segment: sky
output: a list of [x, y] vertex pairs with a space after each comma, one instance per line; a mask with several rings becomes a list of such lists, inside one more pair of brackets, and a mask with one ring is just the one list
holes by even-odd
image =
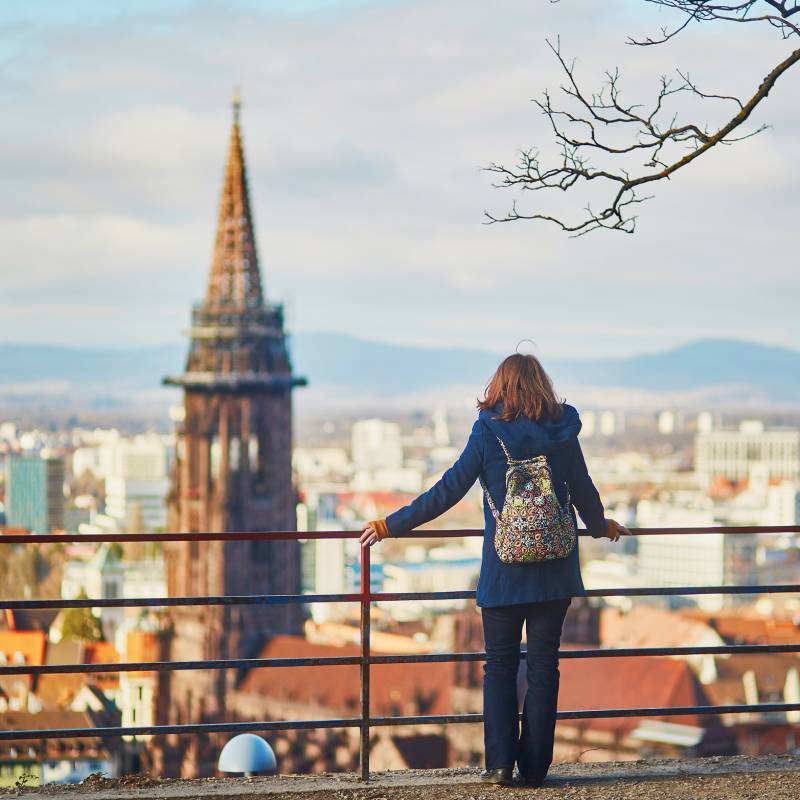
[[[641, 0], [502, 0], [292, 0], [208, 2], [189, 0], [3, 0], [0, 14], [0, 342], [120, 347], [154, 346], [179, 340], [188, 325], [190, 306], [202, 298], [209, 266], [235, 86], [242, 86], [244, 139], [264, 285], [270, 301], [285, 303], [291, 331], [336, 331], [387, 342], [510, 350], [527, 337], [544, 356], [609, 356], [662, 350], [697, 338], [732, 337], [800, 348], [797, 221], [800, 217], [800, 163], [794, 147], [800, 122], [800, 68], [782, 78], [753, 120], [773, 126], [757, 137], [716, 151], [655, 190], [655, 198], [643, 207], [635, 236], [602, 232], [574, 240], [545, 223], [485, 224], [484, 209], [502, 215], [514, 196], [495, 187], [484, 167], [494, 161], [512, 164], [519, 149], [534, 146], [553, 156], [552, 133], [530, 99], [562, 81], [544, 38], [558, 36], [588, 86], [597, 87], [604, 69], [620, 66], [626, 98], [648, 100], [660, 74], [682, 67], [708, 92], [746, 95], [791, 48], [773, 32], [742, 25], [700, 27], [658, 49], [626, 46], [627, 34], [655, 34], [666, 18]], [[580, 216], [582, 199], [565, 193], [551, 207], [568, 216]], [[718, 122], [721, 109], [686, 107], [679, 98], [676, 109]]]

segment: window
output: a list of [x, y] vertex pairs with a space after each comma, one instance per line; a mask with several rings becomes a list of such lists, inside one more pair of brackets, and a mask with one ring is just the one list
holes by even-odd
[[248, 449], [250, 464], [252, 492], [255, 496], [266, 497], [271, 494], [271, 480], [269, 460], [269, 430], [268, 423], [262, 419], [257, 419], [253, 427], [257, 433], [250, 438]]
[[230, 471], [238, 471], [240, 464], [240, 440], [237, 436], [230, 439], [229, 450], [229, 467]]
[[222, 449], [219, 436], [214, 436], [210, 446], [210, 473], [213, 480], [216, 480], [219, 476], [221, 464]]

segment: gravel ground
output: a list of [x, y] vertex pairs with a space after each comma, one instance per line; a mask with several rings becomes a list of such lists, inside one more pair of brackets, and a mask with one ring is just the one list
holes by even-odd
[[200, 797], [216, 800], [273, 800], [282, 797], [304, 800], [297, 795], [304, 795], [310, 800], [511, 800], [515, 797], [528, 796], [574, 800], [755, 800], [796, 800], [800, 797], [800, 755], [712, 758], [675, 761], [648, 761], [593, 764], [564, 764], [553, 767], [544, 788], [538, 789], [488, 787], [477, 782], [477, 771], [462, 769], [383, 773], [365, 786], [352, 775], [289, 776], [192, 780], [155, 780], [146, 776], [128, 776], [113, 781], [94, 776], [78, 786], [68, 787], [55, 785], [39, 788], [0, 789], [0, 797], [41, 798], [45, 800], [193, 800]]
[[800, 796], [800, 772], [681, 777], [680, 778], [637, 778], [602, 781], [579, 781], [555, 780], [539, 789], [512, 788], [506, 789], [467, 785], [424, 787], [377, 788], [373, 789], [329, 791], [314, 793], [314, 800], [499, 800], [512, 797], [531, 796], [545, 800], [552, 798], [581, 800], [691, 800], [795, 800]]

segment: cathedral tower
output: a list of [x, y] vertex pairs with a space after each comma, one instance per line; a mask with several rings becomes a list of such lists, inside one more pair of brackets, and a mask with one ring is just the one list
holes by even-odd
[[[184, 409], [177, 433], [176, 456], [169, 507], [169, 530], [179, 532], [295, 531], [295, 492], [292, 480], [292, 388], [306, 382], [292, 374], [281, 307], [265, 303], [250, 205], [237, 98], [235, 103], [212, 262], [204, 301], [193, 308], [186, 371], [163, 382], [184, 389]], [[164, 546], [169, 596], [213, 595], [292, 594], [301, 592], [298, 542], [243, 541], [239, 542], [176, 542]], [[173, 660], [242, 658], [255, 656], [269, 634], [300, 631], [300, 606], [292, 605], [265, 607], [241, 605], [171, 607], [168, 655]], [[165, 672], [158, 709], [161, 723], [209, 722], [226, 718], [226, 695], [236, 683], [233, 670]]]

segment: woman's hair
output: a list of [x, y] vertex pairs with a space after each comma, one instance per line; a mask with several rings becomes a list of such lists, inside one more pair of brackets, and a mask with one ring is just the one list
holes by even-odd
[[542, 418], [558, 419], [563, 413], [563, 403], [557, 398], [550, 378], [536, 356], [516, 353], [504, 359], [487, 385], [484, 398], [478, 401], [478, 408], [482, 410], [492, 409], [498, 402], [502, 403], [502, 410], [498, 418], [504, 421], [511, 421], [520, 417], [525, 417], [535, 420]]

